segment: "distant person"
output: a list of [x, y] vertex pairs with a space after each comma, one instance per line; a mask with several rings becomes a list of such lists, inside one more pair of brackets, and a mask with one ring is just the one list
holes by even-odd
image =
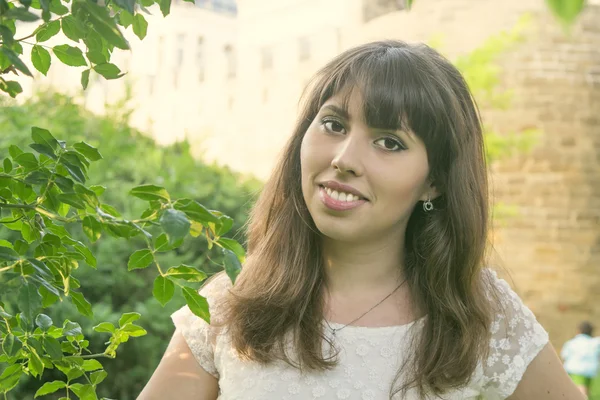
[[600, 339], [592, 337], [594, 329], [591, 323], [584, 321], [578, 327], [578, 334], [573, 338], [565, 343], [561, 352], [561, 356], [564, 361], [564, 365], [567, 372], [583, 394], [588, 395], [589, 389], [592, 381], [599, 371], [600, 357]]

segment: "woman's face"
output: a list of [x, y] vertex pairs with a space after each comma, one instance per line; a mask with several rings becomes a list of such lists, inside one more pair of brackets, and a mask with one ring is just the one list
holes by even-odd
[[338, 95], [331, 98], [324, 104], [305, 134], [301, 147], [301, 172], [303, 196], [313, 220], [322, 234], [332, 239], [347, 242], [378, 240], [383, 238], [403, 240], [407, 222], [417, 201], [435, 197], [435, 191], [428, 179], [429, 169], [426, 149], [423, 142], [412, 132], [377, 129], [367, 126], [363, 114], [363, 103], [360, 94], [353, 90], [344, 111], [342, 97]]

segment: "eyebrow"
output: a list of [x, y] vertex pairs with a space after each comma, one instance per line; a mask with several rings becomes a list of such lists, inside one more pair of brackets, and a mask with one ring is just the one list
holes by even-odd
[[331, 104], [323, 106], [323, 109], [327, 109], [334, 112], [335, 113], [347, 120], [350, 120], [350, 116], [349, 112], [345, 109], [336, 105]]
[[[349, 121], [351, 119], [348, 110], [333, 104], [329, 104], [322, 107], [323, 110], [329, 110], [337, 114], [341, 117]], [[400, 129], [394, 129], [394, 133], [400, 132], [406, 135], [411, 141], [416, 142], [416, 137], [415, 139], [414, 134], [412, 131], [399, 128]], [[391, 130], [386, 128], [381, 128], [371, 127], [371, 129], [386, 131]]]

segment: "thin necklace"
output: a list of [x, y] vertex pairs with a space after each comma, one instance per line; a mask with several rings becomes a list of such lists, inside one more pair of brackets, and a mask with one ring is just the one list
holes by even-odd
[[398, 290], [406, 281], [406, 277], [393, 291], [380, 301], [364, 313], [357, 318], [339, 328], [332, 328], [328, 321], [325, 318], [325, 321], [327, 325], [332, 332], [332, 334], [335, 338], [337, 332], [343, 329], [357, 321], [363, 317], [375, 308], [382, 303]]

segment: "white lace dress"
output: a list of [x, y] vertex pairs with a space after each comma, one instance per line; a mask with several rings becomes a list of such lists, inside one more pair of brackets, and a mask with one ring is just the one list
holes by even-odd
[[[175, 326], [181, 331], [199, 364], [218, 379], [220, 391], [219, 400], [311, 400], [315, 399], [326, 400], [340, 399], [357, 400], [389, 400], [389, 389], [406, 352], [410, 334], [418, 333], [424, 319], [406, 325], [376, 328], [349, 326], [336, 333], [336, 344], [340, 348], [339, 363], [335, 368], [326, 372], [303, 374], [282, 362], [265, 367], [253, 362], [240, 360], [224, 334], [218, 334], [203, 320], [191, 313], [188, 307], [184, 306], [172, 315]], [[536, 320], [532, 312], [527, 308], [504, 280], [500, 279], [493, 272], [494, 280], [502, 294], [502, 300], [508, 311], [505, 316], [498, 316], [492, 326], [493, 336], [490, 342], [490, 355], [486, 362], [478, 366], [469, 385], [463, 389], [454, 391], [441, 398], [446, 400], [503, 399], [512, 394], [529, 364], [548, 341], [548, 334]], [[212, 318], [218, 318], [219, 306], [218, 298], [232, 286], [229, 278], [223, 274], [207, 284], [200, 293], [208, 299]], [[412, 394], [404, 399], [417, 399]], [[333, 328], [342, 326], [330, 323]]]

